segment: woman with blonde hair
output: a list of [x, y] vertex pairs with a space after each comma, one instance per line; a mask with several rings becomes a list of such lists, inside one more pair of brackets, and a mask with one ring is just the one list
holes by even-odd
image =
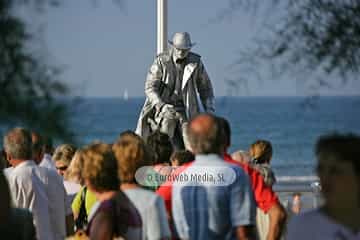
[[120, 189], [120, 182], [117, 171], [117, 162], [113, 153], [110, 145], [102, 143], [95, 143], [86, 147], [81, 151], [80, 156], [84, 163], [84, 167], [82, 173], [86, 185], [91, 191], [95, 193], [96, 197], [99, 202], [94, 210], [92, 215], [89, 219], [89, 223], [86, 231], [90, 239], [100, 239], [104, 240], [117, 239], [122, 239], [141, 240], [142, 228], [141, 218], [136, 208], [123, 192]]
[[76, 147], [70, 144], [62, 144], [56, 148], [52, 157], [52, 158], [55, 163], [56, 171], [57, 169], [58, 174], [64, 177], [64, 184], [67, 194], [68, 200], [71, 204], [76, 194], [80, 191], [81, 187], [79, 183], [67, 180], [68, 179], [64, 176], [68, 169], [74, 155], [76, 151]]
[[164, 202], [162, 198], [150, 190], [148, 190], [139, 185], [135, 176], [138, 169], [145, 166], [151, 167], [151, 162], [149, 158], [149, 154], [146, 146], [144, 142], [140, 137], [133, 133], [129, 133], [125, 134], [122, 134], [118, 140], [113, 146], [113, 150], [118, 163], [118, 174], [122, 180], [121, 188], [124, 192], [134, 204], [139, 211], [143, 222], [142, 232], [143, 236], [143, 240], [150, 240], [170, 239], [171, 236], [166, 213]]
[[86, 228], [87, 223], [87, 219], [90, 214], [92, 208], [96, 202], [96, 197], [94, 193], [87, 189], [85, 182], [82, 175], [82, 170], [84, 166], [84, 161], [80, 157], [82, 150], [78, 149], [73, 156], [71, 161], [64, 175], [64, 179], [75, 184], [82, 186], [81, 188], [77, 193], [72, 202], [71, 206], [74, 217], [75, 223], [75, 231], [80, 230]]
[[249, 152], [251, 159], [251, 163], [254, 168], [260, 172], [264, 179], [265, 183], [269, 186], [271, 186], [276, 183], [276, 180], [275, 175], [271, 168], [270, 164], [272, 157], [273, 151], [272, 146], [270, 142], [266, 140], [256, 140], [250, 147]]
[[62, 144], [56, 148], [52, 157], [52, 158], [55, 163], [56, 168], [59, 175], [64, 176], [65, 173], [70, 164], [73, 157], [76, 151], [76, 147], [70, 144]]

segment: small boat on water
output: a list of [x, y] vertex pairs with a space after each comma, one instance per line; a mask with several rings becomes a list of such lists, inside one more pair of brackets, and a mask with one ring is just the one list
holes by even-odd
[[128, 94], [128, 90], [126, 89], [125, 88], [123, 96], [123, 100], [127, 101], [129, 98]]

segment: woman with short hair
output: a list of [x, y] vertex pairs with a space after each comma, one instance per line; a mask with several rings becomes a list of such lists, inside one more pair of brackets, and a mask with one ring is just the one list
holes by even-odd
[[121, 188], [134, 204], [139, 211], [143, 221], [143, 226], [142, 230], [143, 234], [143, 240], [150, 240], [171, 239], [164, 202], [162, 198], [150, 190], [148, 190], [139, 185], [135, 177], [136, 171], [140, 168], [146, 166], [151, 167], [151, 162], [149, 159], [149, 155], [145, 143], [140, 137], [133, 134], [127, 134], [121, 136], [119, 140], [112, 146], [118, 163], [118, 173], [122, 181]]
[[82, 173], [87, 187], [95, 194], [99, 203], [93, 211], [93, 215], [89, 217], [89, 224], [86, 232], [91, 239], [100, 239], [104, 240], [117, 239], [122, 239], [141, 240], [142, 233], [141, 229], [142, 225], [141, 218], [137, 210], [128, 198], [120, 189], [120, 181], [117, 172], [117, 162], [115, 158], [110, 145], [102, 143], [95, 143], [86, 147], [81, 151], [80, 156], [84, 163], [84, 168]]

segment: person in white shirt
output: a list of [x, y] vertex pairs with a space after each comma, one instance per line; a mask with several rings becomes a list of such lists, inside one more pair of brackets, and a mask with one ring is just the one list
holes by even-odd
[[33, 223], [33, 217], [30, 211], [26, 209], [15, 208], [11, 206], [11, 201], [10, 190], [5, 176], [1, 170], [0, 173], [0, 194], [1, 198], [0, 211], [0, 233], [1, 239], [22, 240], [32, 240], [36, 239], [36, 234], [35, 227]]
[[31, 133], [25, 129], [21, 128], [14, 128], [5, 135], [3, 142], [7, 160], [13, 167], [13, 168], [9, 175], [7, 176], [14, 207], [29, 209], [33, 214], [37, 237], [38, 240], [51, 240], [55, 239], [50, 220], [48, 194], [47, 189], [42, 179], [45, 178], [45, 175], [31, 158], [32, 156], [32, 146]]
[[322, 194], [324, 198], [324, 204], [322, 207], [302, 213], [292, 218], [288, 226], [287, 240], [307, 239], [328, 239], [351, 240], [360, 239], [360, 220], [359, 222], [360, 211], [360, 136], [352, 135], [344, 135], [334, 134], [320, 137], [316, 145], [316, 154], [318, 161], [317, 166], [317, 170], [320, 180]]
[[39, 165], [41, 167], [47, 168], [52, 170], [56, 170], [56, 168], [55, 164], [52, 159], [52, 156], [50, 154], [46, 154], [46, 152], [43, 156], [43, 157]]
[[56, 170], [55, 162], [53, 161], [52, 156], [53, 148], [51, 138], [47, 137], [42, 137], [42, 159], [40, 163], [39, 162], [39, 166], [47, 168], [54, 170]]
[[[45, 178], [43, 178], [43, 181], [48, 190], [49, 205], [50, 213], [50, 219], [54, 234], [56, 240], [63, 240], [67, 235], [71, 235], [73, 232], [73, 218], [70, 203], [67, 198], [67, 196], [62, 177], [55, 171], [51, 169], [39, 166], [40, 170], [44, 172]], [[32, 144], [33, 158], [35, 162], [39, 165], [43, 159], [43, 155], [42, 148], [43, 146], [42, 137], [38, 134], [34, 132], [32, 134]]]

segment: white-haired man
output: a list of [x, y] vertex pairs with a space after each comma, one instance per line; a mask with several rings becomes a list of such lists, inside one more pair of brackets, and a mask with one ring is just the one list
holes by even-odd
[[34, 219], [34, 224], [36, 229], [37, 239], [42, 240], [53, 240], [55, 237], [50, 219], [50, 212], [47, 188], [43, 180], [47, 175], [40, 169], [32, 159], [32, 144], [31, 133], [25, 129], [21, 128], [14, 128], [7, 133], [4, 138], [4, 148], [8, 162], [12, 165], [13, 169], [7, 174], [12, 200], [15, 206], [15, 207], [28, 209], [32, 212]]
[[145, 85], [145, 93], [147, 98], [144, 105], [139, 118], [136, 133], [141, 136], [146, 137], [152, 132], [158, 129], [163, 132], [169, 135], [176, 149], [183, 149], [186, 144], [186, 139], [185, 130], [187, 121], [200, 113], [200, 105], [198, 101], [199, 96], [203, 107], [206, 112], [214, 112], [214, 95], [212, 85], [204, 66], [201, 60], [201, 56], [189, 51], [195, 44], [191, 42], [189, 33], [185, 32], [179, 32], [174, 34], [172, 41], [169, 41], [171, 48], [157, 56], [152, 64], [148, 73]]

